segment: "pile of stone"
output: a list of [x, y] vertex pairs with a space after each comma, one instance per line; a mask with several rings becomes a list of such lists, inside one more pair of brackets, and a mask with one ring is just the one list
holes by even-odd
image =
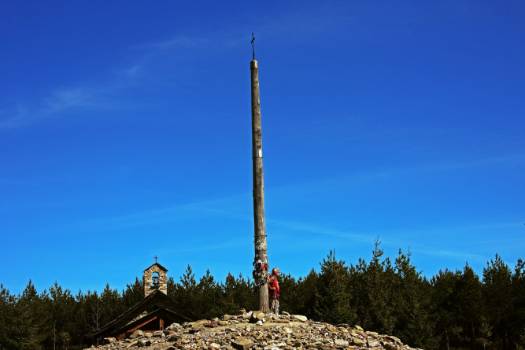
[[403, 344], [398, 338], [364, 330], [358, 326], [352, 327], [346, 324], [335, 325], [312, 321], [301, 315], [292, 315], [285, 313], [279, 316], [255, 311], [251, 311], [236, 315], [228, 315], [210, 320], [203, 320], [181, 324], [174, 323], [162, 331], [146, 332], [138, 330], [127, 339], [118, 341], [114, 338], [105, 338], [106, 344], [96, 348], [102, 350], [120, 350], [124, 349], [159, 350], [194, 349], [227, 350], [237, 349], [242, 350], [256, 349], [265, 350], [290, 349], [342, 349], [409, 350], [413, 348]]

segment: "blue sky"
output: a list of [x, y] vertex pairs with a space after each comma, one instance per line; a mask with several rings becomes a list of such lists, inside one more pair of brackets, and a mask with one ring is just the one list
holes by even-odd
[[525, 90], [524, 3], [519, 1], [394, 1], [180, 2], [78, 1], [31, 1], [0, 3], [0, 235], [0, 282], [17, 293], [31, 278], [40, 290], [57, 281], [71, 290], [101, 289], [106, 282], [120, 289], [139, 275], [156, 254], [176, 280], [189, 263], [200, 276], [207, 268], [221, 280], [228, 271], [250, 275], [253, 252], [249, 70], [251, 31], [256, 33], [260, 72], [265, 165], [267, 223], [270, 264], [296, 276], [304, 275], [332, 250], [343, 260], [354, 264], [360, 256], [369, 259], [374, 241], [379, 238], [387, 255], [395, 256], [399, 248], [410, 251], [416, 267], [429, 277], [442, 268], [457, 269], [467, 262], [479, 272], [497, 252], [512, 266], [524, 253]]

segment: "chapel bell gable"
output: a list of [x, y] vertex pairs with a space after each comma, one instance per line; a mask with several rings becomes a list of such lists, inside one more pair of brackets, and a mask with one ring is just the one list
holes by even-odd
[[144, 270], [143, 278], [144, 292], [144, 296], [146, 297], [155, 291], [158, 290], [167, 296], [167, 269], [160, 264], [156, 262]]

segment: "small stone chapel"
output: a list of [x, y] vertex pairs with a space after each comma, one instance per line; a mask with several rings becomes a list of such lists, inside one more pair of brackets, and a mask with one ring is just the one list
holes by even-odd
[[95, 339], [100, 340], [107, 337], [114, 337], [118, 339], [123, 339], [127, 337], [137, 330], [148, 331], [162, 330], [174, 322], [181, 322], [189, 319], [177, 313], [173, 302], [167, 294], [167, 269], [156, 261], [143, 271], [144, 299], [99, 329], [93, 336]]

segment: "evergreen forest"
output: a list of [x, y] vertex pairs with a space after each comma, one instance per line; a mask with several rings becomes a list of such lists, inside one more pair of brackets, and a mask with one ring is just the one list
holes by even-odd
[[[520, 258], [512, 268], [497, 255], [487, 263], [480, 276], [468, 265], [457, 271], [442, 270], [430, 278], [423, 276], [412, 263], [409, 254], [400, 251], [395, 260], [385, 257], [377, 242], [369, 259], [360, 259], [354, 264], [348, 264], [330, 252], [317, 269], [300, 278], [285, 274], [281, 276], [281, 309], [290, 313], [305, 315], [312, 319], [337, 324], [361, 325], [364, 329], [397, 336], [409, 345], [426, 349], [525, 349], [525, 262]], [[31, 281], [19, 295], [14, 295], [0, 284], [0, 349], [80, 349], [90, 345], [89, 335], [143, 298], [142, 280], [137, 279], [121, 291], [107, 285], [102, 292], [90, 291], [74, 294], [57, 283], [39, 293]], [[241, 275], [237, 277], [229, 274], [223, 282], [216, 281], [209, 271], [197, 280], [189, 265], [179, 280], [169, 279], [168, 294], [178, 307], [177, 311], [191, 319], [213, 318], [225, 314], [236, 314], [241, 309], [256, 309], [257, 293], [252, 280]]]

